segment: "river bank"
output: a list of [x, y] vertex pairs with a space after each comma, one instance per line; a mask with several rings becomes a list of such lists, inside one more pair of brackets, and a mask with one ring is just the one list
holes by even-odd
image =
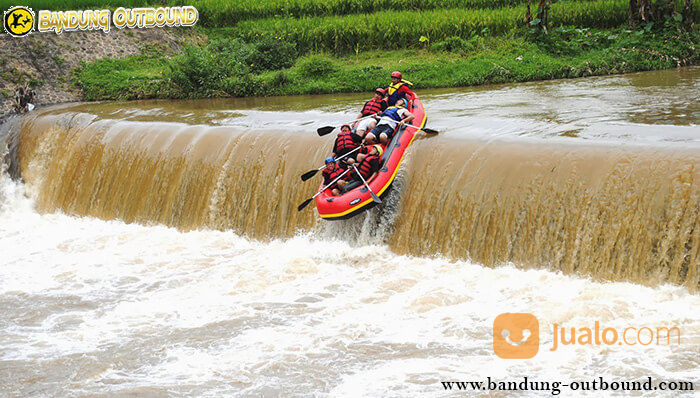
[[[400, 69], [416, 89], [451, 87], [582, 77], [674, 68], [698, 63], [697, 45], [700, 31], [687, 28], [678, 12], [665, 20], [628, 27], [626, 2], [607, 0], [557, 3], [553, 6], [551, 24], [546, 34], [524, 26], [525, 4], [518, 1], [486, 3], [478, 1], [457, 5], [447, 0], [408, 10], [392, 2], [380, 2], [369, 9], [350, 7], [344, 0], [327, 7], [315, 0], [305, 0], [293, 7], [280, 9], [273, 3], [266, 3], [258, 8], [235, 2], [228, 8], [212, 8], [212, 3], [200, 4], [202, 23], [194, 28], [164, 28], [102, 32], [71, 32], [60, 34], [33, 34], [24, 38], [0, 37], [0, 116], [10, 112], [14, 92], [19, 85], [30, 85], [37, 93], [36, 105], [76, 101], [270, 96], [371, 91], [376, 87], [386, 85], [390, 71]], [[435, 24], [410, 24], [410, 20], [432, 20]], [[382, 29], [387, 21], [397, 22], [392, 28]]]
[[[256, 65], [242, 73], [238, 67], [230, 67], [241, 63], [232, 49], [241, 44], [214, 31], [208, 31], [210, 44], [192, 49], [177, 57], [158, 52], [145, 53], [120, 60], [99, 60], [84, 66], [75, 72], [75, 84], [83, 90], [86, 100], [123, 100], [153, 98], [186, 98], [235, 97], [355, 92], [366, 92], [387, 84], [387, 76], [392, 70], [399, 69], [414, 83], [414, 89], [473, 86], [478, 85], [582, 77], [664, 69], [697, 64], [699, 55], [695, 50], [698, 34], [666, 31], [632, 31], [625, 29], [580, 29], [567, 27], [554, 30], [544, 40], [534, 40], [516, 32], [503, 36], [477, 35], [468, 40], [456, 38], [433, 44], [423, 49], [411, 49], [360, 52], [356, 54], [334, 56], [323, 53], [312, 53], [286, 62], [290, 66], [276, 70], [255, 70]], [[275, 50], [284, 42], [269, 46]]]

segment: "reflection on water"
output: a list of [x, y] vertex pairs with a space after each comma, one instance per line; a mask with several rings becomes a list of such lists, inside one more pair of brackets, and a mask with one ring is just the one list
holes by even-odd
[[[700, 122], [700, 106], [697, 100], [700, 82], [700, 66], [671, 70], [637, 73], [625, 75], [464, 88], [417, 90], [425, 102], [431, 127], [439, 129], [444, 137], [455, 138], [530, 136], [535, 137], [561, 137], [632, 142], [698, 142], [700, 135], [695, 127]], [[140, 121], [172, 121], [194, 124], [227, 125], [243, 128], [298, 128], [311, 134], [320, 125], [343, 123], [356, 114], [369, 93], [280, 97], [216, 99], [172, 101], [168, 100], [94, 103], [79, 105], [61, 105], [53, 109], [57, 114], [68, 111], [87, 112], [99, 117]]]

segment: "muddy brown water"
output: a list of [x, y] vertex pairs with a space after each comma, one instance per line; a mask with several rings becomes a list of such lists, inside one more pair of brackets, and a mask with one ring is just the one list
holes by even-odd
[[[697, 315], [700, 134], [697, 98], [700, 67], [616, 76], [459, 89], [418, 90], [428, 109], [428, 125], [441, 133], [414, 141], [386, 203], [343, 223], [320, 221], [311, 206], [300, 214], [295, 207], [315, 190], [319, 181], [301, 182], [298, 175], [320, 164], [333, 139], [314, 135], [315, 127], [351, 119], [365, 98], [364, 94], [188, 101], [68, 104], [41, 109], [2, 127], [1, 141], [12, 135], [13, 170], [19, 169], [23, 182], [13, 181], [5, 171], [0, 176], [0, 391], [1, 396], [311, 396], [407, 396], [444, 394], [440, 380], [523, 379], [574, 381], [603, 377], [619, 380], [697, 380], [700, 321]], [[553, 324], [590, 328], [597, 321], [612, 328], [679, 326], [682, 344], [669, 346], [566, 346], [551, 352]], [[499, 359], [492, 353], [492, 321], [502, 312], [531, 312], [540, 319], [541, 349], [535, 358], [521, 361]]]

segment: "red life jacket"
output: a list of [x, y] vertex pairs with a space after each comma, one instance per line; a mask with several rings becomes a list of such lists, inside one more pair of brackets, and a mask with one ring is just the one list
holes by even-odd
[[377, 162], [381, 162], [379, 156], [374, 154], [369, 154], [365, 157], [364, 157], [357, 167], [358, 170], [362, 176], [365, 180], [369, 178], [376, 170], [372, 170], [370, 163], [372, 159], [377, 159]]
[[337, 136], [335, 150], [336, 148], [336, 153], [340, 152], [344, 150], [353, 150], [359, 145], [353, 140], [351, 131], [341, 131]]
[[376, 100], [374, 97], [366, 102], [361, 113], [362, 113], [362, 116], [367, 116], [378, 113], [382, 112], [382, 104], [384, 100]]
[[[336, 166], [333, 171], [328, 171], [328, 170], [324, 168], [322, 172], [324, 177], [324, 184], [326, 184], [325, 180], [329, 184], [333, 181], [345, 171], [343, 168]], [[329, 187], [329, 189], [333, 189], [333, 188], [337, 187], [337, 182], [334, 183], [334, 184]]]

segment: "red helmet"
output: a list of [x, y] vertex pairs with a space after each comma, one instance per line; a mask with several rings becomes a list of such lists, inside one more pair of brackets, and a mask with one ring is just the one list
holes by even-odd
[[401, 72], [397, 71], [395, 71], [391, 73], [391, 77], [393, 78], [395, 77], [399, 79], [402, 79], [402, 75]]
[[386, 94], [386, 89], [380, 87], [375, 90], [376, 93], [378, 93], [383, 96]]
[[341, 126], [341, 130], [346, 127], [349, 129], [352, 129], [350, 125], [348, 124], [344, 124]]

